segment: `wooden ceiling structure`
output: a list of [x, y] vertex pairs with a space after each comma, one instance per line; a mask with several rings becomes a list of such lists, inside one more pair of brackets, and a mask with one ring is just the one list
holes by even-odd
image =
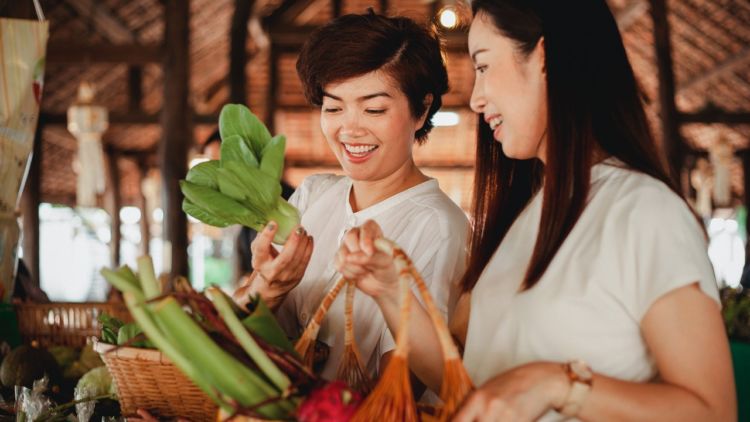
[[[287, 159], [292, 183], [312, 171], [332, 171], [337, 165], [318, 129], [317, 112], [305, 103], [294, 68], [297, 52], [311, 30], [344, 13], [360, 13], [370, 7], [379, 12], [409, 16], [421, 22], [433, 22], [439, 9], [453, 1], [423, 0], [41, 0], [50, 23], [46, 76], [35, 156], [23, 200], [25, 253], [34, 274], [38, 274], [38, 203], [75, 204], [75, 176], [73, 165], [77, 142], [65, 129], [65, 114], [82, 80], [97, 83], [98, 101], [110, 109], [110, 129], [105, 135], [105, 149], [109, 164], [108, 190], [102, 200], [112, 217], [114, 227], [119, 227], [119, 206], [139, 205], [147, 217], [142, 182], [153, 169], [161, 171], [165, 237], [171, 244], [171, 268], [174, 273], [187, 274], [187, 223], [179, 205], [181, 200], [176, 181], [185, 175], [189, 154], [215, 129], [219, 110], [227, 102], [247, 103], [273, 131], [288, 135]], [[722, 137], [729, 140], [737, 152], [738, 164], [733, 169], [733, 187], [740, 199], [750, 178], [742, 169], [750, 165], [750, 4], [745, 0], [608, 0], [622, 33], [626, 48], [643, 89], [652, 126], [675, 173], [683, 171]], [[440, 180], [442, 187], [465, 205], [470, 191], [474, 149], [475, 118], [467, 107], [473, 76], [462, 31], [445, 32], [451, 91], [445, 96], [445, 107], [462, 117], [458, 126], [435, 129], [427, 145], [416, 150], [417, 161]], [[32, 0], [0, 0], [0, 16], [33, 17]], [[119, 230], [113, 230], [113, 263], [119, 262]], [[144, 240], [149, 238], [147, 222], [143, 223]]]

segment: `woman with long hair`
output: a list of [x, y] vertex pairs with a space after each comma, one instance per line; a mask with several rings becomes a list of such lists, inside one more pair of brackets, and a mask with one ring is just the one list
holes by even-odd
[[[462, 281], [463, 294], [452, 314], [451, 329], [464, 346], [464, 364], [478, 389], [468, 397], [455, 420], [532, 420], [729, 421], [737, 419], [731, 359], [721, 316], [716, 281], [707, 255], [705, 231], [666, 172], [649, 129], [637, 84], [613, 16], [604, 0], [565, 2], [553, 0], [474, 0], [468, 45], [477, 73], [470, 105], [480, 116], [473, 223], [468, 269]], [[338, 257], [338, 268], [376, 301], [392, 329], [398, 324], [397, 276], [391, 259], [373, 248], [373, 240], [383, 235], [377, 224], [370, 222], [349, 233]], [[429, 386], [438, 390], [442, 379], [438, 342], [422, 307], [415, 307], [411, 323], [420, 328], [410, 329], [410, 368]]]

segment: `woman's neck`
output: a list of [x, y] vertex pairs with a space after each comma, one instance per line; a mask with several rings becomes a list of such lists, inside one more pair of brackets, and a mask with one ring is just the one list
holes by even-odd
[[429, 179], [427, 176], [422, 173], [411, 159], [407, 163], [395, 172], [383, 179], [372, 181], [361, 181], [353, 180], [352, 184], [352, 188], [349, 199], [351, 207], [354, 212], [358, 212], [419, 184]]

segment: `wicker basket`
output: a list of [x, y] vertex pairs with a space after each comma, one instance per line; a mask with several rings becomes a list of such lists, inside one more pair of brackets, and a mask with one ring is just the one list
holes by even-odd
[[96, 342], [93, 347], [101, 356], [113, 378], [118, 391], [118, 396], [123, 415], [135, 415], [138, 409], [145, 409], [159, 418], [186, 418], [193, 422], [214, 421], [217, 413], [217, 406], [175, 366], [163, 354], [157, 350], [122, 347], [116, 350], [114, 345]]
[[100, 314], [105, 313], [125, 321], [131, 321], [132, 319], [124, 303], [117, 302], [99, 303], [76, 303], [55, 302], [51, 303], [22, 303], [15, 306], [19, 325], [19, 330], [24, 342], [28, 343], [35, 341], [44, 347], [52, 345], [62, 345], [74, 347], [80, 347], [85, 346], [89, 337], [98, 337], [101, 333], [101, 326], [97, 318]]

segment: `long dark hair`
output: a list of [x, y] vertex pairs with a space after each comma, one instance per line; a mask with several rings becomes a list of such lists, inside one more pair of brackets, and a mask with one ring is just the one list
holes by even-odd
[[471, 239], [468, 270], [462, 282], [462, 288], [467, 291], [473, 288], [486, 265], [516, 219], [543, 183], [543, 202], [538, 236], [523, 284], [523, 290], [532, 288], [540, 279], [586, 206], [595, 151], [618, 158], [630, 168], [647, 174], [661, 181], [677, 194], [681, 195], [666, 170], [649, 127], [637, 83], [614, 18], [604, 0], [474, 0], [472, 6], [475, 17], [480, 13], [489, 18], [503, 35], [515, 41], [519, 53], [526, 58], [543, 36], [548, 102], [546, 160], [544, 166], [537, 159], [522, 161], [508, 158], [480, 115], [473, 207], [474, 229]]

